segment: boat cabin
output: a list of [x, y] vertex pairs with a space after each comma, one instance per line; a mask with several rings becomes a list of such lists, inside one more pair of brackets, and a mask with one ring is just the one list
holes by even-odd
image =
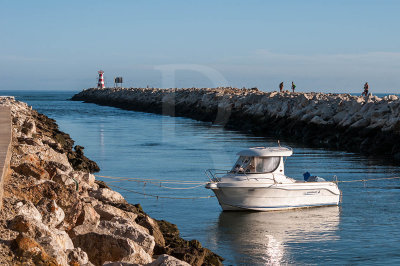
[[284, 147], [255, 147], [240, 151], [237, 155], [239, 155], [238, 159], [234, 165], [230, 173], [239, 174], [256, 174], [275, 173], [284, 174], [284, 166], [283, 157], [291, 156], [293, 152], [292, 149]]

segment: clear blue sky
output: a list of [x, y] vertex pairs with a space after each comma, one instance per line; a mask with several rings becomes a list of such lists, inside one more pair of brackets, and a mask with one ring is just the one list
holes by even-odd
[[387, 92], [400, 93], [400, 37], [398, 30], [400, 23], [400, 1], [395, 0], [275, 1], [150, 1], [88, 1], [24, 1], [0, 0], [0, 89], [35, 89], [78, 90], [96, 85], [97, 70], [104, 69], [106, 81], [112, 86], [113, 76], [124, 76], [126, 86], [182, 87], [227, 85], [237, 87], [248, 87], [257, 86], [264, 90], [276, 90], [280, 81], [284, 81], [286, 88], [293, 79], [299, 90], [309, 91], [354, 92], [361, 91], [365, 81], [369, 82], [372, 92]]

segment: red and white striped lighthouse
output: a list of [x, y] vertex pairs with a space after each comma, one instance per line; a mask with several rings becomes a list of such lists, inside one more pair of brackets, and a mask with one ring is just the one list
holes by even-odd
[[105, 87], [104, 78], [103, 73], [104, 75], [104, 71], [100, 70], [101, 71], [98, 71], [99, 76], [98, 79], [98, 84], [97, 88], [99, 88], [103, 89]]

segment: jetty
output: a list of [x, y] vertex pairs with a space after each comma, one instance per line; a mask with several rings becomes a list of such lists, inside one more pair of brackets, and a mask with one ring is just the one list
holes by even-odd
[[147, 88], [93, 88], [87, 89], [73, 96], [72, 100], [88, 102], [131, 110], [155, 113], [166, 115], [187, 117], [203, 121], [208, 121], [228, 128], [252, 133], [259, 136], [265, 136], [302, 143], [314, 147], [318, 147], [356, 152], [369, 156], [390, 158], [400, 163], [400, 144], [398, 140], [400, 136], [400, 101], [398, 96], [391, 95], [380, 98], [376, 96], [356, 96], [348, 94], [285, 92], [265, 92], [254, 89], [240, 89], [228, 87], [229, 88], [173, 88], [169, 89]]

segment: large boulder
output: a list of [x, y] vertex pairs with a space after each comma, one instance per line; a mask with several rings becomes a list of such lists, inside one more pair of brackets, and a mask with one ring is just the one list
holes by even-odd
[[99, 215], [101, 220], [110, 220], [114, 218], [115, 217], [121, 217], [127, 220], [131, 221], [135, 221], [136, 217], [137, 219], [137, 214], [136, 214], [132, 212], [125, 211], [111, 205], [107, 204], [103, 204], [102, 202], [98, 202], [94, 207], [94, 208]]
[[111, 261], [121, 261], [139, 264], [146, 264], [152, 262], [151, 256], [145, 252], [142, 248], [129, 238], [114, 235], [105, 233], [93, 232], [75, 236], [73, 239], [74, 244], [79, 247], [87, 253], [90, 261], [96, 265], [103, 265], [104, 262]]
[[80, 215], [83, 205], [76, 190], [74, 185], [68, 186], [62, 185], [53, 181], [49, 180], [45, 180], [34, 185], [26, 188], [24, 188], [22, 196], [27, 200], [31, 201], [35, 204], [37, 204], [44, 198], [51, 200], [55, 200], [58, 206], [62, 208], [65, 214], [65, 217], [61, 226], [64, 229], [68, 230], [72, 228], [75, 224], [77, 219]]
[[107, 203], [108, 202], [115, 204], [123, 203], [127, 203], [126, 201], [121, 194], [115, 191], [105, 188], [98, 188], [100, 189], [90, 191], [89, 194], [90, 196], [95, 198], [99, 200]]
[[115, 217], [110, 221], [101, 221], [99, 227], [97, 228], [97, 232], [107, 233], [122, 237], [128, 238], [132, 240], [146, 251], [148, 253], [152, 255], [155, 244], [154, 237], [148, 234], [142, 227], [131, 221], [119, 217]]
[[67, 265], [67, 258], [66, 251], [69, 249], [75, 249], [72, 241], [66, 232], [55, 228], [50, 228], [42, 222], [42, 217], [40, 213], [31, 202], [26, 202], [24, 205], [17, 204], [17, 215], [9, 223], [9, 228], [20, 233], [21, 236], [32, 239], [41, 246], [48, 255], [56, 259], [59, 264], [63, 265]]
[[155, 253], [159, 254], [163, 253], [165, 245], [165, 241], [164, 237], [156, 220], [153, 219], [147, 215], [146, 215], [141, 214], [136, 220], [137, 223], [145, 228], [149, 231], [149, 234], [153, 236], [155, 241]]
[[190, 264], [189, 264], [184, 261], [179, 260], [176, 258], [172, 256], [165, 254], [159, 256], [158, 257], [155, 261], [145, 266], [190, 266]]
[[132, 222], [119, 217], [120, 218], [115, 217], [109, 221], [104, 220], [97, 226], [85, 224], [77, 226], [71, 230], [70, 236], [71, 235], [73, 243], [83, 249], [89, 255], [89, 260], [97, 265], [100, 265], [107, 261], [121, 261], [133, 263], [145, 264], [151, 262], [151, 256], [155, 243], [154, 238], [150, 235], [140, 226]]

